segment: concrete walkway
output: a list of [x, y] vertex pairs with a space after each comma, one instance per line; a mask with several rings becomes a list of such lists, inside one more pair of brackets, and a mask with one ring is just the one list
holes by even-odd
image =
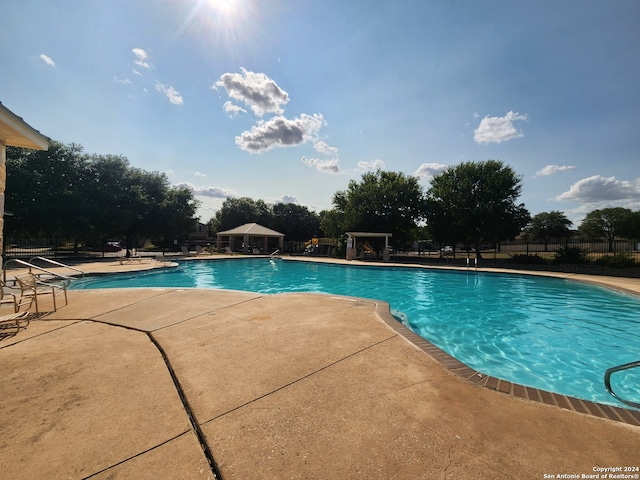
[[389, 315], [387, 303], [312, 294], [265, 295], [231, 291], [160, 289], [69, 291], [69, 305], [30, 323], [26, 330], [0, 341], [0, 477], [10, 479], [240, 479], [512, 479], [543, 479], [545, 475], [596, 474], [593, 468], [639, 466], [640, 428], [506, 395], [460, 379], [388, 326], [382, 319]]

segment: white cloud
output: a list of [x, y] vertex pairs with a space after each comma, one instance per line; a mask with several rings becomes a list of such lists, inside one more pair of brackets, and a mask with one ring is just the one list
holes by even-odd
[[[266, 120], [261, 119], [249, 130], [243, 132], [235, 138], [235, 142], [241, 149], [251, 153], [262, 153], [277, 147], [289, 147], [311, 142], [316, 152], [329, 156], [334, 156], [338, 155], [338, 149], [329, 145], [319, 138], [318, 132], [326, 123], [322, 114], [303, 114], [296, 118], [290, 119], [284, 116], [283, 106], [289, 102], [288, 93], [279, 87], [276, 82], [263, 73], [250, 72], [241, 66], [241, 73], [225, 73], [210, 87], [215, 90], [223, 86], [231, 100], [224, 103], [223, 110], [231, 117], [248, 112], [235, 102], [239, 102], [249, 107], [256, 116], [261, 117], [269, 113], [276, 115]], [[334, 169], [338, 166], [328, 167], [321, 163], [317, 168]]]
[[376, 160], [366, 161], [359, 161], [357, 165], [357, 169], [362, 172], [373, 171], [380, 169], [384, 169], [385, 165], [384, 161], [377, 159]]
[[179, 92], [174, 89], [174, 87], [165, 85], [158, 82], [155, 86], [156, 90], [164, 94], [168, 98], [170, 102], [174, 104], [179, 105], [183, 104], [183, 99]]
[[224, 87], [230, 98], [243, 102], [251, 108], [254, 114], [261, 117], [266, 113], [282, 114], [284, 110], [280, 107], [289, 101], [288, 93], [283, 90], [271, 79], [263, 73], [255, 73], [242, 68], [240, 73], [225, 73], [220, 78], [212, 87], [217, 90], [217, 87]]
[[541, 169], [542, 170], [537, 171], [534, 177], [547, 176], [553, 175], [561, 172], [568, 171], [572, 170], [576, 168], [575, 166], [571, 166], [563, 165], [565, 166], [553, 165], [547, 165]]
[[203, 173], [199, 171], [192, 171], [191, 174], [197, 177], [206, 177], [206, 174]]
[[312, 139], [316, 136], [319, 129], [325, 124], [323, 116], [319, 114], [310, 115], [304, 114], [298, 118], [288, 119], [282, 116], [278, 116], [266, 121], [261, 121], [249, 131], [245, 131], [235, 139], [237, 145], [242, 149], [251, 153], [261, 153], [276, 147], [286, 147], [298, 145]]
[[134, 63], [146, 69], [152, 68], [148, 61], [148, 55], [144, 49], [140, 48], [133, 48], [132, 51], [135, 57]]
[[338, 148], [329, 146], [326, 142], [319, 140], [318, 140], [314, 142], [314, 149], [318, 152], [327, 155], [336, 155], [338, 152]]
[[297, 204], [299, 203], [297, 198], [294, 196], [285, 194], [278, 200], [281, 202], [287, 204]]
[[339, 160], [337, 159], [326, 160], [316, 159], [310, 159], [303, 156], [301, 161], [308, 166], [314, 168], [322, 173], [337, 174], [343, 173], [342, 172], [339, 166]]
[[275, 204], [279, 203], [290, 204], [300, 205], [300, 203], [296, 196], [285, 194], [284, 194], [278, 197], [271, 197], [265, 198], [265, 201], [269, 204]]
[[510, 111], [503, 117], [491, 117], [487, 116], [482, 119], [479, 126], [474, 132], [474, 139], [478, 144], [501, 143], [516, 138], [520, 138], [525, 135], [516, 129], [513, 124], [514, 121], [527, 121], [527, 114], [523, 115]]
[[54, 61], [48, 56], [44, 54], [40, 54], [39, 57], [42, 61], [43, 61], [48, 65], [54, 67], [56, 66]]
[[190, 189], [195, 194], [193, 195], [199, 196], [224, 199], [237, 196], [237, 193], [233, 190], [229, 189], [225, 189], [217, 187], [197, 187], [187, 182], [177, 183], [176, 186], [181, 187], [186, 187]]
[[116, 76], [114, 76], [114, 80], [117, 84], [118, 83], [126, 85], [131, 85], [132, 83], [130, 79], [128, 78], [120, 78]]
[[227, 101], [223, 106], [224, 111], [229, 114], [230, 117], [234, 117], [240, 113], [240, 112], [245, 113], [247, 113], [247, 111], [239, 106], [235, 105], [230, 101]]
[[640, 202], [640, 179], [636, 180], [635, 184], [629, 181], [617, 180], [614, 176], [610, 177], [605, 177], [598, 175], [582, 179], [572, 185], [569, 190], [556, 197], [555, 200], [572, 202], [596, 204], [604, 203], [615, 204], [622, 202]]
[[414, 175], [419, 177], [423, 177], [429, 179], [433, 178], [436, 175], [450, 167], [444, 164], [436, 163], [423, 163], [417, 170]]

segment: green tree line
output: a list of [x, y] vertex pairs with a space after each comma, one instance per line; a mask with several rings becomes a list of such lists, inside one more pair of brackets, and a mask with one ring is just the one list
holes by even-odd
[[11, 147], [7, 147], [7, 185], [5, 195], [5, 236], [56, 236], [74, 239], [75, 244], [97, 245], [109, 239], [126, 239], [127, 247], [133, 246], [134, 239], [150, 238], [161, 245], [166, 246], [194, 231], [197, 223], [196, 212], [198, 204], [189, 188], [172, 186], [164, 173], [146, 171], [132, 167], [124, 156], [86, 154], [80, 145], [54, 142], [47, 152]]
[[543, 242], [545, 251], [548, 251], [548, 244], [552, 239], [559, 240], [566, 239], [576, 234], [586, 241], [607, 241], [609, 252], [614, 252], [615, 240], [620, 239], [625, 239], [629, 240], [640, 239], [640, 211], [633, 211], [627, 208], [619, 207], [608, 208], [598, 209], [588, 213], [575, 233], [571, 228], [573, 224], [563, 213], [558, 211], [544, 212], [534, 215], [524, 230], [525, 237], [530, 240]]
[[[245, 197], [227, 198], [208, 224], [211, 233], [227, 230], [243, 224], [256, 222], [285, 234], [288, 241], [304, 241], [316, 236], [338, 238], [348, 231], [367, 231], [393, 233], [393, 243], [400, 248], [410, 241], [428, 239], [437, 244], [474, 246], [478, 253], [482, 244], [497, 245], [522, 233], [529, 239], [547, 244], [552, 239], [567, 238], [571, 233], [571, 223], [561, 211], [543, 212], [532, 217], [519, 199], [522, 189], [522, 178], [509, 166], [495, 159], [479, 162], [464, 162], [448, 168], [431, 179], [429, 188], [425, 190], [414, 176], [381, 170], [365, 173], [359, 181], [351, 180], [346, 190], [336, 192], [332, 198], [333, 208], [316, 213], [304, 206], [282, 202], [271, 204]], [[125, 157], [114, 155], [88, 155], [80, 145], [54, 143], [47, 152], [8, 147], [7, 152], [7, 183], [5, 209], [11, 214], [6, 218], [5, 235], [55, 235], [73, 238], [77, 242], [95, 243], [110, 238], [126, 238], [129, 245], [137, 237], [149, 238], [166, 247], [176, 239], [181, 240], [196, 228], [198, 203], [190, 188], [171, 186], [165, 174], [133, 168]], [[585, 240], [608, 240], [611, 252], [616, 239], [640, 239], [640, 213], [619, 207], [595, 210], [587, 215], [577, 231]]]
[[516, 236], [529, 221], [529, 215], [523, 205], [517, 203], [521, 188], [521, 180], [511, 168], [497, 161], [492, 160], [485, 162], [468, 162], [449, 169], [433, 179], [429, 190], [425, 192], [416, 177], [397, 172], [379, 171], [364, 173], [360, 181], [351, 180], [346, 190], [336, 192], [332, 197], [333, 208], [316, 214], [305, 207], [282, 203], [271, 206], [262, 201], [248, 198], [232, 198], [227, 200], [209, 223], [212, 232], [223, 231], [245, 223], [256, 222], [285, 233], [288, 240], [307, 240], [315, 235], [337, 238], [349, 231], [368, 231], [392, 233], [393, 243], [400, 245], [418, 239], [429, 238], [436, 242], [452, 244], [463, 243], [478, 246], [482, 243], [497, 242]]
[[229, 198], [224, 201], [221, 208], [208, 223], [209, 230], [214, 233], [228, 230], [247, 223], [258, 223], [264, 226], [285, 234], [285, 238], [289, 241], [306, 241], [322, 233], [320, 226], [320, 214], [309, 210], [306, 206], [280, 202], [270, 205], [261, 200], [255, 200], [245, 197]]

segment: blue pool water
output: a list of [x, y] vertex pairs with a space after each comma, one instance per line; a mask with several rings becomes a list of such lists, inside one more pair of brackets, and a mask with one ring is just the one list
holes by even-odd
[[[178, 268], [154, 272], [90, 277], [72, 284], [74, 289], [144, 287], [210, 288], [249, 291], [268, 294], [287, 292], [315, 292], [378, 299], [389, 303], [393, 314], [415, 332], [474, 369], [490, 375], [524, 385], [588, 400], [625, 407], [606, 392], [602, 377], [607, 368], [640, 359], [640, 298], [619, 292], [574, 281], [518, 275], [434, 270], [420, 268], [352, 266], [268, 259], [233, 259], [227, 260], [182, 262]], [[612, 375], [613, 389], [629, 400], [640, 402], [640, 371], [634, 369]]]

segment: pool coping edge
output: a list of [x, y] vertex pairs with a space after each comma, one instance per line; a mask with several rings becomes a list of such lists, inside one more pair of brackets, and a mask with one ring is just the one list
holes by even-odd
[[393, 330], [419, 349], [426, 353], [453, 374], [469, 382], [497, 392], [525, 400], [532, 401], [576, 412], [627, 424], [633, 426], [640, 426], [640, 412], [619, 407], [581, 399], [522, 385], [483, 373], [475, 370], [417, 334], [400, 322], [391, 314], [389, 304], [378, 300], [376, 309], [379, 317]]

